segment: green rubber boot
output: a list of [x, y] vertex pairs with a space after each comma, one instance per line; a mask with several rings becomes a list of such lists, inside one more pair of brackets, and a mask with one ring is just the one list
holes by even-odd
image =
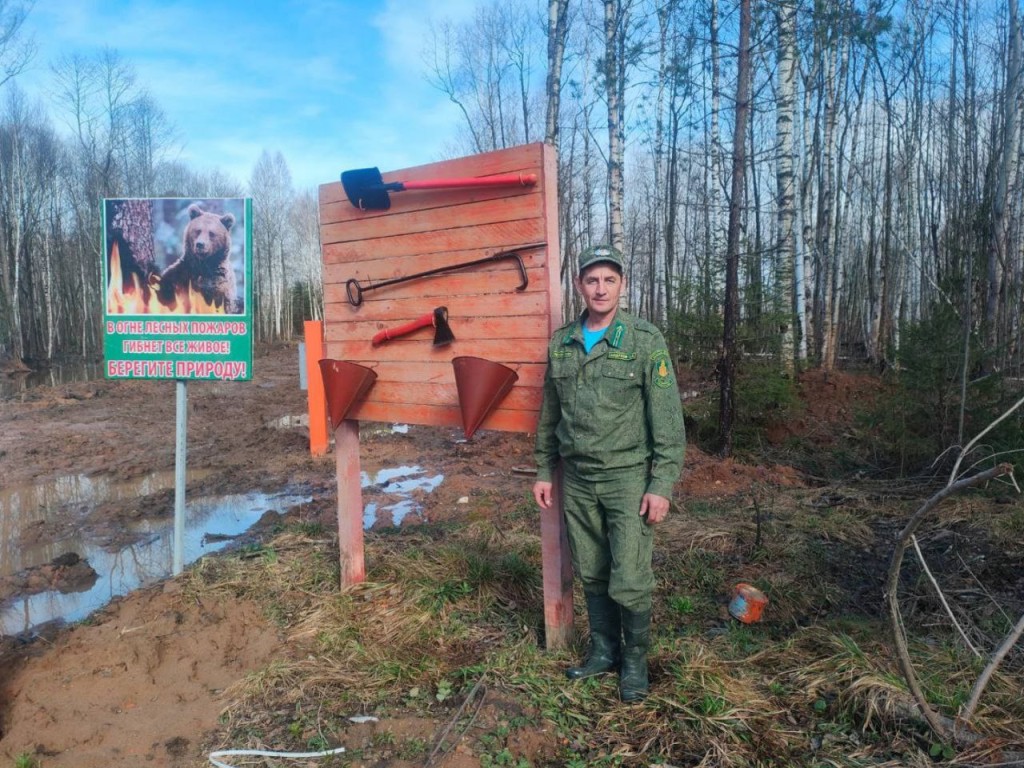
[[647, 655], [650, 644], [650, 627], [651, 613], [650, 609], [643, 611], [630, 611], [624, 608], [621, 612], [622, 631], [624, 640], [623, 645], [619, 687], [620, 698], [623, 702], [630, 703], [642, 701], [647, 696], [649, 687]]
[[580, 666], [568, 668], [565, 673], [569, 679], [578, 680], [616, 670], [619, 666], [621, 645], [620, 641], [621, 625], [619, 606], [606, 595], [587, 595], [586, 599], [590, 633], [590, 646], [586, 661]]

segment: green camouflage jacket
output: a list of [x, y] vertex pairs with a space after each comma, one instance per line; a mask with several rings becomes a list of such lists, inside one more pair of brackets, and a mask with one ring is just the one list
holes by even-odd
[[538, 480], [549, 481], [559, 457], [579, 478], [597, 478], [650, 465], [647, 492], [669, 498], [681, 471], [685, 450], [685, 435], [680, 397], [666, 343], [657, 327], [619, 309], [604, 336], [587, 355], [584, 350], [582, 332], [583, 317], [558, 329], [549, 343], [547, 368], [535, 447]]

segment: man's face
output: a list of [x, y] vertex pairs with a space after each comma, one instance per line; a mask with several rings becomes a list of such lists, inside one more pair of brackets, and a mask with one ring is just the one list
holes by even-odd
[[623, 278], [613, 266], [605, 263], [599, 263], [586, 269], [581, 276], [576, 279], [576, 286], [582, 296], [589, 313], [591, 320], [599, 320], [613, 316], [618, 306], [624, 283]]

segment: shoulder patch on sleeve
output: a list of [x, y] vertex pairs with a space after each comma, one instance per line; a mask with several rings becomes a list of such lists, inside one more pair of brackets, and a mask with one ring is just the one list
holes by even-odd
[[652, 379], [655, 386], [661, 388], [669, 388], [673, 386], [674, 382], [674, 378], [672, 372], [671, 360], [668, 354], [667, 350], [655, 350], [649, 355], [653, 365]]

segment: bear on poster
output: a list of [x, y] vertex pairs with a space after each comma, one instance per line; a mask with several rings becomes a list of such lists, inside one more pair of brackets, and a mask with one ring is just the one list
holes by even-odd
[[243, 301], [238, 295], [234, 270], [230, 262], [231, 242], [231, 229], [236, 221], [232, 213], [217, 214], [203, 210], [198, 204], [193, 203], [188, 208], [189, 218], [184, 231], [182, 256], [160, 273], [157, 288], [159, 302], [176, 312], [189, 313], [203, 310], [193, 305], [198, 302], [197, 293], [209, 308], [229, 314], [240, 314], [243, 310]]

